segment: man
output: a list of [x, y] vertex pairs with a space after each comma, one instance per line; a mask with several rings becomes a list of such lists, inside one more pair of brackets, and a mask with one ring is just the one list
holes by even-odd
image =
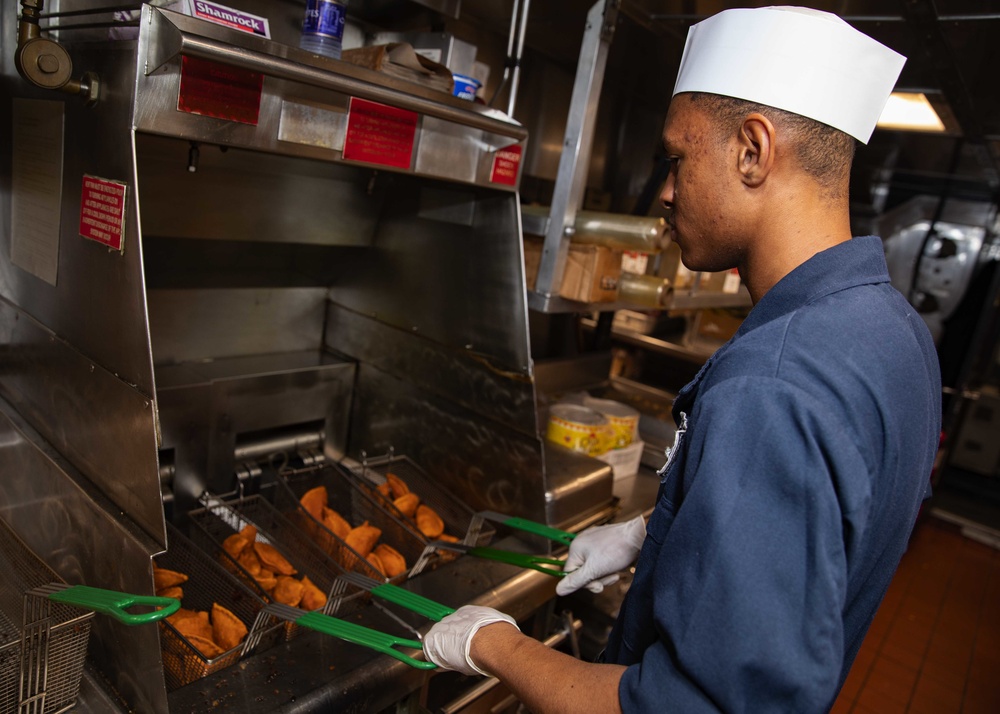
[[755, 306], [732, 340], [717, 351], [675, 400], [678, 437], [668, 455], [655, 508], [644, 533], [642, 520], [587, 530], [573, 541], [560, 593], [585, 585], [597, 591], [638, 555], [634, 577], [600, 664], [579, 662], [521, 635], [509, 617], [488, 608], [464, 607], [432, 628], [423, 642], [426, 655], [442, 667], [496, 675], [535, 712], [678, 711], [820, 712], [831, 707], [898, 564], [927, 488], [940, 425], [940, 376], [932, 342], [922, 320], [890, 285], [880, 240], [874, 237], [851, 238], [848, 187], [854, 140], [867, 141], [905, 60], [832, 15], [796, 8], [727, 10], [691, 28], [662, 138], [673, 165], [661, 196], [686, 267], [696, 270], [738, 269]]

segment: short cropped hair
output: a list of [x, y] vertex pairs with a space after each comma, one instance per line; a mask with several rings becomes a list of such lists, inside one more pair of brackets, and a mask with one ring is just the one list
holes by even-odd
[[690, 95], [695, 104], [707, 111], [719, 122], [720, 130], [728, 138], [750, 113], [759, 113], [768, 117], [776, 127], [792, 138], [796, 156], [802, 168], [827, 190], [838, 194], [849, 177], [856, 146], [855, 139], [848, 134], [815, 120], [772, 107], [726, 96], [697, 92]]

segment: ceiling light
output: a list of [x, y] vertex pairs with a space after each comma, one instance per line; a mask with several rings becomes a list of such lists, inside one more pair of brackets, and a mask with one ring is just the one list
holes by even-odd
[[913, 131], [936, 132], [942, 133], [946, 131], [946, 126], [924, 92], [893, 92], [890, 96], [886, 105], [877, 123], [878, 128]]

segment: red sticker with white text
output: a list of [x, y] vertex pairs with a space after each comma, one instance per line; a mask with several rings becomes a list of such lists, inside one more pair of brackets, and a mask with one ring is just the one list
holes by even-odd
[[350, 101], [348, 120], [342, 156], [346, 160], [352, 160], [406, 169], [410, 167], [419, 115], [415, 112], [353, 97]]
[[180, 87], [177, 106], [178, 110], [256, 126], [258, 122], [263, 82], [263, 74], [200, 58], [182, 56]]
[[84, 174], [81, 197], [79, 233], [82, 237], [99, 242], [121, 252], [123, 245], [127, 184]]
[[518, 173], [522, 155], [522, 145], [512, 145], [505, 148], [497, 150], [494, 156], [490, 178], [490, 182], [511, 186], [516, 186]]

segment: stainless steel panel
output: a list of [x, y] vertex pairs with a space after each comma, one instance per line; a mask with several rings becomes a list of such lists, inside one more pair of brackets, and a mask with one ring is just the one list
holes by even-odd
[[545, 520], [545, 481], [541, 440], [507, 424], [487, 418], [429, 389], [418, 387], [363, 363], [358, 368], [348, 454], [361, 461], [361, 450], [373, 455], [385, 454], [391, 446], [396, 452], [408, 455], [445, 488], [476, 510], [486, 509], [515, 514], [538, 520]]
[[[18, 77], [8, 57], [14, 53], [4, 52], [4, 80], [7, 90], [0, 97], [0, 156], [11, 157], [11, 97], [15, 96], [64, 103], [65, 131], [57, 284], [53, 287], [9, 262], [12, 238], [10, 221], [0, 221], [0, 296], [10, 300], [103, 368], [150, 396], [153, 390], [142, 276], [142, 258], [135, 198], [130, 119], [135, 48], [124, 43], [96, 45], [68, 45], [75, 67], [100, 73], [103, 99], [93, 108], [85, 107], [81, 98], [35, 89]], [[84, 173], [128, 183], [124, 251], [120, 254], [78, 235], [82, 181]], [[0, 165], [0, 185], [3, 195], [3, 214], [9, 217], [11, 182], [9, 162]], [[15, 17], [17, 2], [4, 2], [4, 20]], [[5, 37], [14, 38], [16, 33], [8, 32]]]
[[[32, 549], [70, 584], [83, 584], [142, 594], [152, 594], [150, 556], [163, 549], [130, 522], [115, 506], [98, 492], [4, 401], [0, 400], [0, 514]], [[88, 656], [133, 711], [165, 714], [168, 708], [159, 652], [157, 626], [128, 627], [100, 614], [93, 620]]]
[[148, 295], [153, 358], [156, 364], [161, 365], [227, 357], [320, 349], [323, 331], [326, 291], [319, 288], [248, 289], [150, 290]]
[[503, 365], [491, 362], [488, 356], [465, 350], [454, 350], [414, 333], [397, 329], [331, 303], [328, 316], [326, 338], [328, 347], [443, 397], [465, 409], [533, 437], [538, 434], [535, 418], [534, 386], [529, 376], [517, 371], [509, 371]]
[[[399, 175], [379, 176], [389, 197], [379, 222], [372, 250], [346, 252], [338, 256], [339, 277], [331, 286], [332, 300], [349, 309], [453, 349], [484, 356], [499, 368], [527, 375], [530, 368], [527, 335], [527, 312], [516, 195], [465, 186], [435, 184], [433, 193], [424, 193], [427, 182]], [[471, 226], [465, 222], [470, 202], [473, 213]], [[448, 200], [455, 206], [451, 212], [444, 211]]]
[[0, 299], [0, 395], [9, 400], [30, 423], [158, 543], [165, 543], [165, 528], [159, 487], [155, 417], [151, 398], [83, 355], [9, 302]]
[[546, 440], [544, 453], [546, 468], [546, 522], [562, 529], [571, 528], [589, 515], [593, 515], [609, 508], [613, 499], [613, 475], [611, 467], [606, 463], [551, 444]]
[[173, 492], [178, 509], [183, 512], [194, 506], [202, 492], [227, 493], [235, 488], [235, 453], [245, 436], [302, 424], [319, 424], [324, 433], [327, 450], [333, 453], [345, 449], [355, 369], [355, 365], [338, 360], [317, 351], [220, 360], [207, 363], [164, 368], [156, 374], [163, 385], [157, 394], [163, 433], [163, 447], [174, 450]]
[[[143, 234], [153, 236], [326, 245], [369, 245], [386, 195], [379, 185], [371, 185], [371, 170], [232, 149], [223, 153], [218, 146], [200, 146], [196, 172], [188, 171], [190, 142], [140, 135], [136, 136], [136, 147]], [[147, 270], [156, 271], [156, 265], [149, 265]]]

